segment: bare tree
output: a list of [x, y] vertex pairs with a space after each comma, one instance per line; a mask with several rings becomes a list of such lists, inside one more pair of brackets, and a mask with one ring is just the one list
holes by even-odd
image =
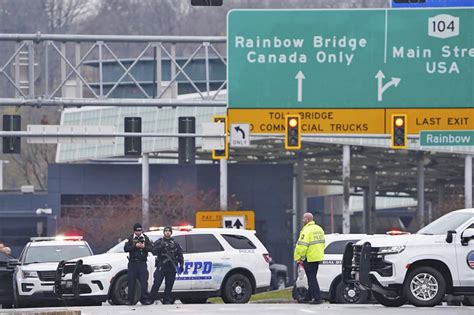
[[[65, 208], [61, 209], [61, 217], [58, 222], [58, 228], [61, 233], [73, 231], [83, 233], [92, 243], [97, 245], [100, 250], [105, 250], [116, 243], [118, 239], [122, 239], [128, 236], [134, 223], [141, 222], [141, 216], [142, 202], [140, 193], [128, 196], [112, 196], [108, 199], [97, 200], [94, 204], [90, 204], [70, 209]], [[218, 193], [213, 190], [199, 190], [187, 183], [179, 183], [172, 187], [160, 184], [150, 196], [150, 226], [179, 225], [193, 225], [196, 210], [219, 210], [219, 200]], [[229, 209], [238, 209], [240, 205], [235, 196], [231, 196], [229, 203]]]
[[[56, 145], [36, 144], [27, 144], [25, 139], [22, 139], [21, 154], [17, 155], [10, 155], [11, 165], [8, 166], [8, 180], [6, 184], [9, 186], [17, 187], [23, 184], [33, 185], [40, 190], [47, 190], [47, 174], [48, 164], [54, 163], [55, 159], [55, 153]], [[29, 109], [29, 110], [20, 111], [23, 121], [23, 125], [25, 126], [27, 122], [35, 124], [50, 124], [50, 119], [48, 114], [46, 111], [40, 112]], [[52, 123], [57, 119], [53, 118]], [[14, 180], [12, 183], [10, 179]]]
[[76, 21], [81, 17], [87, 14], [87, 0], [42, 0], [41, 3], [43, 9], [46, 15], [48, 23], [48, 30], [53, 33], [62, 32], [67, 32]]

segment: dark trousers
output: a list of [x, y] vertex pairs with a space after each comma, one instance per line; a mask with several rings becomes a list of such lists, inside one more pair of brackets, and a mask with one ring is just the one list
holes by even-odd
[[304, 262], [304, 268], [308, 282], [308, 287], [309, 285], [307, 299], [310, 300], [321, 300], [321, 294], [319, 285], [317, 279], [317, 275], [319, 264], [319, 262]]
[[139, 296], [139, 300], [142, 301], [142, 297], [146, 297], [148, 286], [148, 272], [147, 265], [146, 261], [142, 262], [128, 262], [128, 299], [130, 304], [132, 305], [136, 304], [135, 296], [135, 292], [136, 280], [138, 279], [140, 284], [141, 290], [141, 296]]
[[165, 282], [165, 287], [163, 299], [163, 303], [171, 303], [171, 294], [173, 286], [175, 281], [176, 275], [176, 269], [172, 263], [169, 262], [163, 265], [158, 265], [154, 273], [154, 280], [152, 288], [149, 295], [149, 299], [153, 301], [157, 299], [159, 290], [164, 278]]

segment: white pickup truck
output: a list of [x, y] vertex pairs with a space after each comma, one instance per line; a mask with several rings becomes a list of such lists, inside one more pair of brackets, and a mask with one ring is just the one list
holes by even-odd
[[373, 238], [366, 240], [361, 240], [354, 244], [349, 243], [346, 247], [343, 258], [343, 282], [348, 283], [353, 283], [361, 288], [372, 291], [374, 298], [384, 306], [400, 306], [408, 302], [416, 306], [435, 306], [442, 302], [445, 294], [464, 295], [463, 304], [472, 305], [474, 301], [474, 209], [464, 209], [448, 213], [425, 227], [415, 234], [403, 235], [396, 237]]

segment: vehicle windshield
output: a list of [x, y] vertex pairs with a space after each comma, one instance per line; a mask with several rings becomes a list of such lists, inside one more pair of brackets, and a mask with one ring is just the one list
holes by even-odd
[[439, 235], [446, 234], [450, 230], [455, 230], [469, 219], [473, 218], [474, 214], [472, 213], [467, 213], [451, 212], [441, 217], [425, 227], [418, 231], [417, 234], [434, 235]]
[[25, 257], [24, 264], [38, 263], [53, 262], [59, 262], [63, 260], [70, 260], [78, 258], [93, 255], [88, 246], [84, 245], [58, 245], [56, 246], [41, 246], [29, 247], [26, 253]]

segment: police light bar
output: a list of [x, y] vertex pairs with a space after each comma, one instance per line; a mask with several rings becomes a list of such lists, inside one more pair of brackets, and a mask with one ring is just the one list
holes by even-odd
[[390, 230], [385, 233], [388, 235], [394, 236], [401, 235], [405, 235], [410, 234], [412, 233], [408, 232], [397, 230]]
[[33, 242], [46, 241], [78, 241], [83, 240], [83, 237], [81, 236], [72, 236], [56, 235], [58, 236], [48, 237], [32, 237], [29, 239]]
[[[171, 226], [172, 230], [179, 231], [191, 231], [193, 228], [194, 227], [190, 225], [187, 225], [183, 226]], [[165, 228], [165, 226], [161, 226], [159, 227], [150, 227], [149, 230], [152, 231], [163, 231]]]

